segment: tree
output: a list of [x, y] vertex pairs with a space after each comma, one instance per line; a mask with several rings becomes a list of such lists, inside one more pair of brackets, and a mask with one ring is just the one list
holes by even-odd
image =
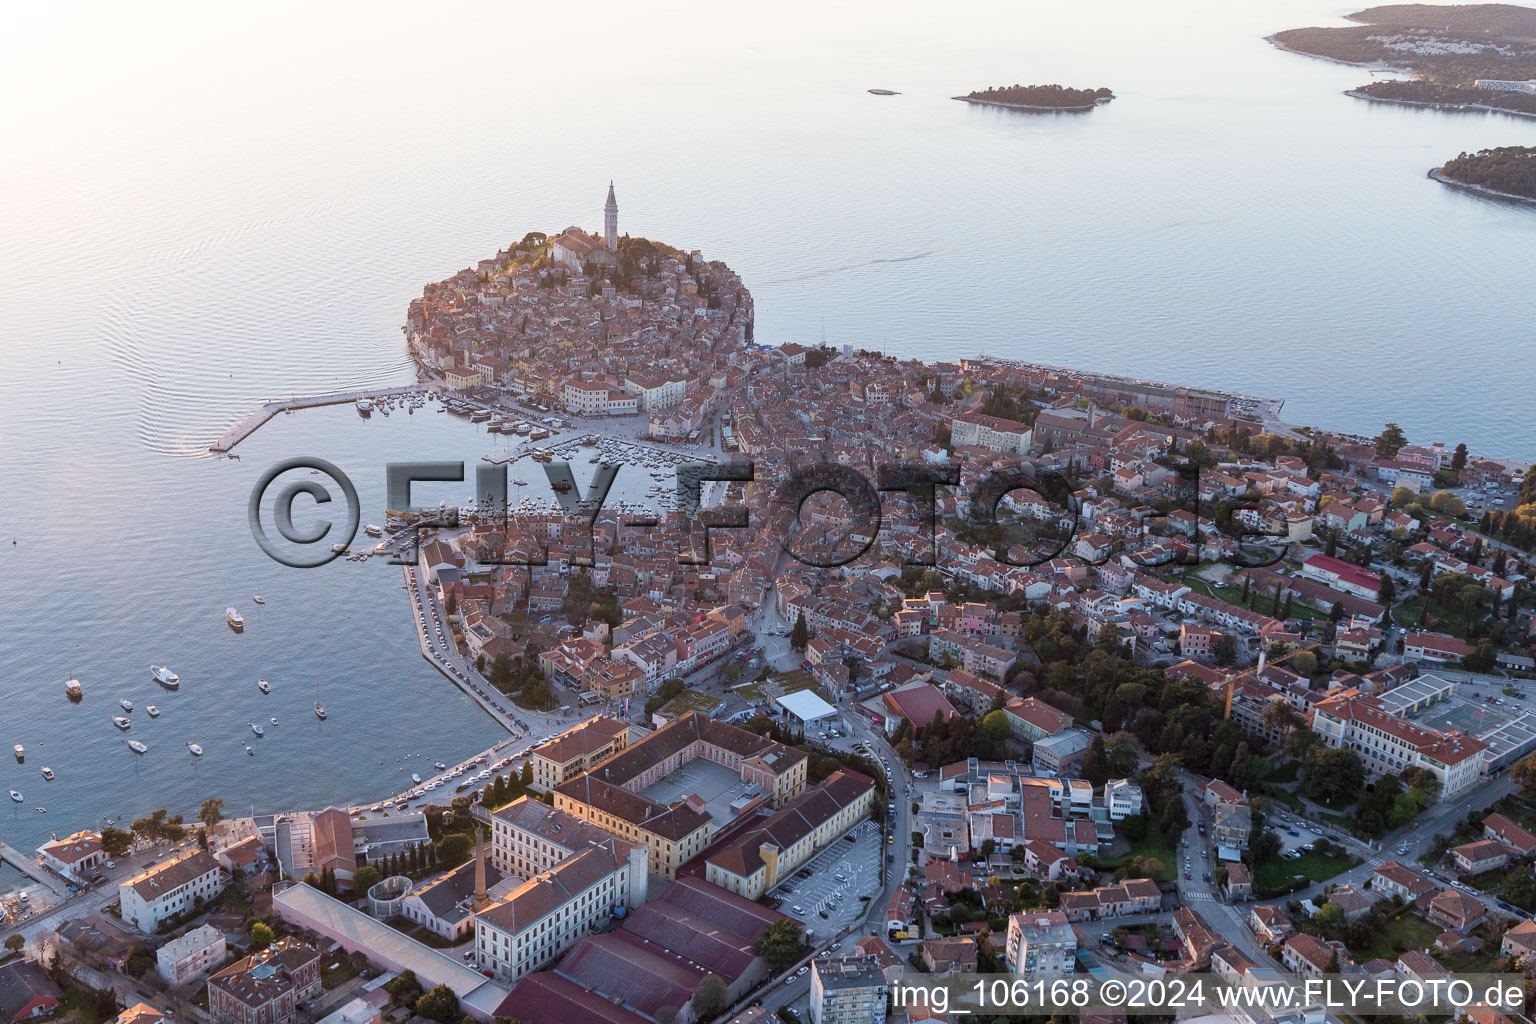
[[1407, 444], [1407, 438], [1400, 426], [1393, 422], [1389, 422], [1375, 440], [1375, 447], [1378, 456], [1383, 459], [1391, 459], [1395, 457], [1399, 450]]
[[133, 842], [133, 833], [110, 826], [106, 826], [100, 833], [100, 839], [103, 850], [109, 858], [117, 858], [123, 856], [129, 849]]
[[438, 863], [445, 868], [452, 868], [464, 863], [469, 859], [473, 846], [472, 838], [464, 832], [449, 832], [436, 845], [435, 850]]
[[1536, 799], [1536, 752], [1533, 752], [1510, 767], [1510, 778], [1519, 784], [1522, 795], [1529, 799]]
[[221, 799], [209, 797], [202, 802], [198, 815], [198, 819], [211, 830], [223, 819], [223, 813], [224, 803]]
[[726, 982], [716, 974], [711, 973], [702, 980], [692, 999], [695, 1020], [699, 1022], [707, 1022], [720, 1014], [730, 1002], [730, 995]]
[[511, 692], [514, 677], [510, 656], [505, 652], [498, 652], [493, 659], [488, 680], [497, 690], [504, 692]]
[[803, 930], [801, 923], [791, 918], [785, 918], [770, 925], [758, 938], [754, 944], [754, 951], [765, 958], [774, 970], [781, 970], [801, 958], [804, 949]]
[[352, 879], [353, 892], [359, 894], [366, 894], [371, 887], [383, 879], [379, 869], [370, 865], [364, 865], [357, 868]]
[[439, 985], [421, 996], [415, 1007], [416, 1013], [421, 1016], [445, 1024], [457, 1024], [463, 1015], [458, 998], [452, 989], [445, 985]]
[[1462, 499], [1446, 491], [1438, 491], [1431, 497], [1429, 505], [1432, 510], [1441, 515], [1456, 517], [1463, 517], [1466, 513], [1466, 507]]
[[1451, 464], [1451, 468], [1459, 474], [1465, 467], [1468, 460], [1468, 450], [1465, 443], [1458, 443], [1453, 453]]
[[1229, 633], [1221, 633], [1217, 637], [1212, 647], [1212, 654], [1216, 663], [1221, 666], [1231, 666], [1236, 659], [1237, 653], [1236, 637]]
[[4, 942], [4, 948], [14, 954], [22, 951], [25, 946], [25, 938], [18, 932], [7, 937]]
[[1391, 575], [1384, 572], [1381, 578], [1381, 583], [1378, 589], [1377, 602], [1389, 609], [1395, 597], [1395, 584]]
[[272, 928], [264, 922], [256, 921], [251, 926], [249, 932], [253, 950], [264, 950], [274, 941], [275, 935]]
[[799, 652], [805, 651], [808, 643], [808, 629], [805, 618], [804, 613], [799, 612], [791, 633], [790, 644], [793, 649]]
[[1292, 655], [1288, 663], [1292, 670], [1305, 677], [1310, 677], [1316, 673], [1318, 665], [1317, 655], [1309, 650], [1299, 650]]
[[1102, 786], [1110, 776], [1110, 768], [1108, 754], [1102, 734], [1095, 734], [1089, 749], [1085, 755], [1082, 767], [1083, 777], [1089, 780], [1096, 787]]
[[531, 765], [531, 759], [524, 761], [520, 772], [519, 779], [521, 785], [526, 788], [532, 785], [533, 781], [533, 773]]

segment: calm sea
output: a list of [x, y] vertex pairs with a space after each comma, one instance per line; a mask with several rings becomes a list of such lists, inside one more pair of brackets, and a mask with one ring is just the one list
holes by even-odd
[[[200, 457], [207, 440], [267, 397], [412, 379], [399, 326], [413, 294], [530, 231], [598, 225], [608, 180], [617, 184], [622, 230], [697, 248], [738, 268], [757, 299], [759, 340], [846, 343], [939, 360], [984, 352], [1287, 397], [1286, 417], [1371, 433], [1393, 418], [1416, 440], [1465, 441], [1477, 451], [1530, 459], [1536, 446], [1529, 396], [1536, 392], [1536, 209], [1456, 194], [1423, 173], [1461, 150], [1536, 142], [1536, 122], [1371, 105], [1339, 95], [1368, 73], [1277, 51], [1261, 38], [1283, 27], [1338, 23], [1345, 9], [1308, 2], [845, 4], [819, 2], [738, 11], [677, 4], [490, 5], [444, 13], [419, 4], [40, 6], [14, 10], [0, 119], [7, 155], [0, 172], [0, 749], [24, 742], [27, 764], [4, 760], [0, 782], [26, 799], [0, 808], [0, 836], [27, 848], [49, 834], [219, 795], [233, 809], [269, 809], [384, 796], [409, 774], [408, 753], [449, 760], [495, 742], [500, 730], [418, 658], [397, 569], [344, 562], [306, 573], [281, 568], [257, 552], [244, 523], [244, 500], [260, 468], [286, 455], [318, 454], [348, 469], [377, 515], [385, 460], [477, 457], [498, 446], [470, 425], [431, 412], [362, 421], [346, 407], [281, 418], [242, 447], [239, 463]], [[961, 105], [950, 95], [1012, 81], [1113, 87], [1119, 99], [1086, 115], [1030, 115]], [[121, 696], [137, 704], [134, 733], [153, 749], [135, 758], [109, 721]], [[149, 664], [170, 663], [184, 686], [166, 695], [149, 680]], [[61, 683], [73, 674], [87, 687], [83, 705], [65, 703]], [[224, 627], [224, 607], [245, 611], [244, 636]], [[317, 692], [333, 712], [323, 725], [308, 710]], [[256, 741], [248, 721], [280, 720]]]

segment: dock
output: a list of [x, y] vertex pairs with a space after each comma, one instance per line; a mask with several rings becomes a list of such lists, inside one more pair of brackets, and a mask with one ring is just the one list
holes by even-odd
[[329, 405], [354, 403], [361, 399], [385, 399], [432, 391], [439, 385], [431, 383], [419, 383], [403, 387], [327, 393], [271, 401], [259, 407], [239, 422], [209, 443], [209, 451], [220, 454], [227, 453], [278, 414]]
[[61, 880], [44, 870], [36, 858], [27, 856], [7, 843], [0, 841], [0, 859], [58, 895], [67, 897], [68, 893], [67, 888]]

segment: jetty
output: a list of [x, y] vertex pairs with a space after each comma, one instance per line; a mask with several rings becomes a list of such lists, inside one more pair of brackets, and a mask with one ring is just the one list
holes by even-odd
[[43, 870], [37, 858], [28, 856], [6, 843], [0, 840], [0, 859], [35, 881], [44, 885], [53, 892], [61, 896], [68, 896], [67, 888], [60, 879]]
[[282, 413], [330, 405], [354, 403], [361, 399], [375, 400], [399, 397], [433, 391], [439, 385], [431, 383], [420, 383], [402, 387], [327, 393], [271, 401], [262, 405], [228, 430], [216, 437], [209, 445], [209, 451], [220, 454], [228, 452], [275, 416]]

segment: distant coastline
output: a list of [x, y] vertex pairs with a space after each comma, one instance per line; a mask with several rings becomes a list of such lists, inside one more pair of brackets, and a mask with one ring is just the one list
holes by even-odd
[[1463, 104], [1429, 101], [1424, 101], [1375, 96], [1356, 89], [1344, 90], [1344, 95], [1371, 102], [1390, 105], [1397, 105], [1455, 112], [1476, 112], [1480, 111], [1501, 114], [1519, 118], [1536, 119], [1536, 113], [1533, 113], [1485, 104]]
[[1459, 180], [1445, 173], [1443, 167], [1434, 168], [1427, 172], [1428, 177], [1450, 187], [1461, 189], [1489, 197], [1515, 201], [1528, 205], [1536, 205], [1536, 197], [1527, 196], [1515, 193], [1506, 192]]

